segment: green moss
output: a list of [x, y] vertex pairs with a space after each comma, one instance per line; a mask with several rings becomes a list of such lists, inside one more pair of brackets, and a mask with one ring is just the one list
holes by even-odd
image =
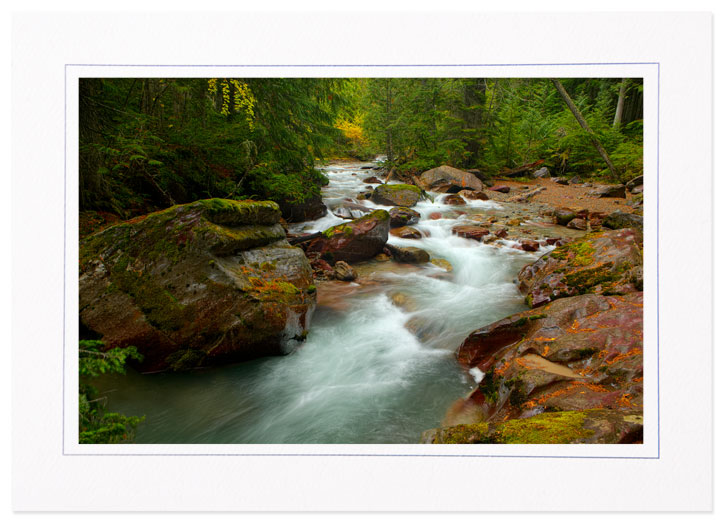
[[489, 424], [483, 423], [464, 425], [460, 425], [443, 429], [436, 437], [433, 443], [442, 444], [468, 444], [495, 443], [488, 435], [489, 429]]
[[611, 270], [613, 263], [609, 262], [599, 266], [570, 273], [564, 276], [563, 281], [569, 288], [575, 288], [581, 293], [589, 293], [594, 291], [597, 286], [615, 281], [621, 276], [622, 271], [612, 272]]
[[175, 352], [169, 355], [165, 360], [170, 369], [174, 372], [191, 370], [201, 365], [206, 355], [202, 350], [187, 349]]
[[573, 360], [577, 360], [586, 359], [599, 352], [599, 350], [595, 348], [584, 348], [572, 350]]
[[244, 201], [216, 198], [197, 201], [189, 206], [197, 206], [202, 208], [204, 216], [213, 223], [223, 225], [256, 225], [263, 224], [268, 225], [278, 223], [281, 216], [280, 208], [275, 202], [269, 201]]
[[112, 284], [119, 290], [129, 295], [144, 314], [151, 325], [161, 330], [177, 330], [183, 326], [184, 308], [170, 292], [156, 284], [151, 277], [146, 275], [141, 271], [127, 270], [131, 260], [125, 256], [120, 258], [111, 269], [110, 275]]
[[378, 187], [383, 187], [395, 191], [401, 191], [405, 190], [414, 191], [420, 195], [424, 192], [418, 187], [413, 185], [403, 184], [387, 184]]
[[510, 379], [504, 382], [504, 385], [510, 390], [509, 399], [509, 403], [515, 408], [521, 408], [523, 404], [526, 400], [526, 393], [524, 390], [524, 381], [519, 377], [515, 377], [517, 378]]
[[525, 419], [512, 419], [497, 425], [495, 433], [495, 442], [510, 444], [566, 444], [575, 442], [591, 436], [595, 431], [583, 428], [586, 417], [586, 412], [576, 411], [562, 411], [564, 412], [544, 413]]
[[501, 376], [492, 371], [485, 374], [483, 379], [478, 387], [483, 394], [487, 402], [494, 404], [498, 403], [501, 380]]
[[314, 293], [318, 290], [317, 289], [315, 285], [310, 285], [307, 289], [307, 293], [310, 294]]

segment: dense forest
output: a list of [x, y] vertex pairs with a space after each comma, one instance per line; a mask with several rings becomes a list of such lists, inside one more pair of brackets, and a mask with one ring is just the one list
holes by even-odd
[[[490, 176], [541, 159], [555, 174], [622, 182], [642, 173], [642, 79], [562, 79], [561, 84], [590, 129], [583, 129], [550, 79], [443, 79], [439, 78], [321, 79], [293, 78], [207, 79], [118, 78], [80, 80], [80, 195], [82, 226], [87, 229], [116, 217], [124, 219], [175, 204], [213, 197], [270, 199], [279, 203], [287, 219], [305, 220], [304, 206], [318, 199], [326, 178], [314, 168], [326, 159], [344, 157], [370, 159], [377, 154], [387, 155], [387, 166], [411, 175], [444, 164], [464, 169], [475, 168]], [[598, 141], [612, 162], [609, 167], [596, 147]]]

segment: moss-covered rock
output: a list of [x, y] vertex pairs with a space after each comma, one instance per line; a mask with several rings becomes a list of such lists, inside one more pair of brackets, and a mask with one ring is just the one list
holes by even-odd
[[600, 293], [609, 295], [624, 294], [642, 289], [642, 235], [639, 230], [624, 229], [613, 231], [590, 234], [579, 240], [560, 246], [534, 263], [523, 268], [519, 274], [519, 289], [526, 297], [527, 304], [531, 307], [537, 307], [558, 298], [591, 293]]
[[641, 416], [604, 409], [594, 409], [582, 411], [567, 411], [544, 413], [529, 418], [508, 420], [494, 424], [485, 423], [468, 424], [426, 431], [420, 442], [432, 444], [605, 444], [641, 442], [643, 429]]
[[319, 238], [314, 239], [308, 244], [307, 253], [312, 257], [320, 257], [330, 262], [343, 261], [350, 263], [369, 259], [381, 252], [387, 241], [390, 227], [390, 216], [386, 210], [377, 210], [358, 219], [335, 226], [323, 231]]
[[289, 246], [280, 223], [280, 209], [274, 202], [238, 201], [219, 199], [208, 199], [174, 207], [112, 226], [84, 239], [80, 246], [80, 318], [84, 326], [100, 335], [109, 346], [136, 346], [144, 356], [142, 370], [183, 369], [241, 360], [290, 351], [307, 325], [315, 300], [314, 294], [308, 291], [313, 282], [311, 268], [301, 249]]
[[413, 207], [423, 196], [423, 191], [416, 186], [404, 184], [383, 184], [376, 187], [372, 193], [371, 200], [377, 204], [394, 206]]

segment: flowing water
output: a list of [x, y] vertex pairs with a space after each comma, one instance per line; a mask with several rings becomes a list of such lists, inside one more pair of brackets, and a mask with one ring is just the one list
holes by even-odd
[[[495, 247], [452, 235], [452, 226], [467, 223], [473, 214], [506, 216], [504, 205], [490, 201], [472, 201], [461, 207], [441, 204], [444, 195], [431, 194], [435, 202], [421, 202], [414, 208], [422, 215], [415, 227], [426, 235], [419, 241], [390, 237], [389, 244], [423, 247], [432, 257], [445, 259], [452, 267], [451, 273], [432, 264], [416, 265], [372, 261], [355, 266], [361, 276], [355, 283], [331, 282], [318, 285], [318, 307], [312, 319], [307, 342], [289, 356], [264, 358], [233, 366], [179, 374], [142, 375], [134, 372], [106, 379], [101, 388], [108, 391], [108, 409], [130, 415], [146, 415], [146, 420], [138, 427], [137, 443], [416, 443], [424, 430], [438, 426], [452, 402], [468, 393], [474, 384], [472, 376], [455, 361], [455, 349], [471, 331], [525, 308], [515, 284], [517, 272], [544, 252], [527, 253], [507, 245]], [[360, 164], [348, 163], [324, 167], [331, 183], [322, 192], [329, 210], [348, 202], [367, 186], [361, 180], [373, 174]], [[292, 226], [295, 231], [318, 231], [345, 221], [328, 212], [322, 219]], [[391, 208], [367, 201], [357, 202], [371, 208]], [[443, 218], [431, 219], [433, 212], [441, 213]]]

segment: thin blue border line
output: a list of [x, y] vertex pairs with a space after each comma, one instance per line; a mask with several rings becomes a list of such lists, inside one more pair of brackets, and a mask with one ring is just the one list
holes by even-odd
[[[223, 65], [202, 64], [198, 65], [148, 64], [65, 64], [64, 93], [65, 97], [64, 104], [64, 219], [63, 334], [63, 361], [62, 456], [231, 456], [272, 457], [435, 457], [508, 458], [557, 459], [660, 459], [661, 436], [660, 419], [660, 379], [659, 358], [660, 354], [659, 275], [659, 217], [660, 117], [660, 62], [585, 62], [581, 63], [502, 64], [352, 64], [348, 65], [342, 64], [325, 65], [305, 64]], [[266, 68], [323, 67], [473, 67], [538, 66], [581, 66], [583, 65], [657, 65], [657, 161], [656, 165], [657, 195], [657, 257], [656, 261], [657, 271], [656, 283], [657, 293], [657, 386], [657, 456], [571, 456], [464, 454], [379, 454], [283, 453], [279, 454], [265, 453], [144, 453], [131, 454], [121, 453], [116, 454], [104, 453], [95, 454], [85, 453], [65, 453], [65, 412], [66, 304], [67, 226], [67, 77], [68, 67], [174, 67], [187, 68], [210, 67]]]

